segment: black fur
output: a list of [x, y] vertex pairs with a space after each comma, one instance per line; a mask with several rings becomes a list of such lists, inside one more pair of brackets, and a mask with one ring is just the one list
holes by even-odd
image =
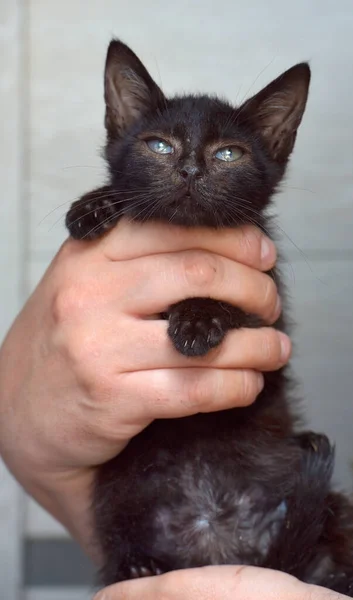
[[[345, 498], [331, 491], [333, 449], [325, 436], [312, 433], [297, 433], [297, 422], [290, 405], [289, 379], [285, 368], [265, 375], [265, 386], [256, 403], [249, 407], [173, 420], [156, 421], [130, 442], [123, 452], [100, 469], [94, 493], [94, 510], [97, 534], [104, 558], [103, 584], [164, 571], [210, 564], [250, 564], [286, 571], [307, 582], [318, 583], [353, 597], [353, 509]], [[267, 208], [285, 172], [306, 103], [310, 77], [309, 65], [303, 63], [292, 68], [237, 109], [217, 97], [191, 96], [166, 99], [133, 52], [118, 40], [109, 45], [105, 73], [106, 128], [107, 132], [106, 156], [110, 175], [108, 185], [87, 194], [70, 208], [66, 222], [72, 237], [94, 239], [115, 225], [123, 214], [137, 220], [160, 220], [184, 226], [232, 227], [253, 222], [268, 232]], [[191, 298], [170, 307], [162, 317], [169, 319], [168, 335], [177, 350], [187, 356], [203, 355], [220, 343], [230, 328], [260, 327], [261, 320], [230, 305], [206, 298]], [[218, 151], [230, 146], [237, 159], [228, 163], [219, 159]], [[165, 153], [156, 154], [152, 139], [164, 140]], [[283, 316], [275, 326], [286, 330]]]

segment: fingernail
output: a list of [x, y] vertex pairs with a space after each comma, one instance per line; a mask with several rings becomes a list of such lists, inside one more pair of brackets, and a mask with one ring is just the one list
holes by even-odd
[[281, 332], [279, 332], [281, 351], [281, 362], [286, 363], [290, 356], [291, 352], [291, 342], [287, 335]]
[[272, 252], [272, 245], [270, 241], [267, 237], [262, 237], [261, 242], [261, 260], [263, 261], [267, 261], [267, 260], [270, 256]]

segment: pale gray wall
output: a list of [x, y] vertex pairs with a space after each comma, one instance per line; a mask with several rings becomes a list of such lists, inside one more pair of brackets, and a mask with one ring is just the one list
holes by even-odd
[[[0, 206], [1, 336], [5, 331], [21, 302], [34, 286], [64, 238], [63, 217], [69, 203], [82, 193], [102, 181], [104, 169], [98, 153], [103, 140], [102, 70], [107, 43], [112, 35], [122, 37], [143, 58], [153, 75], [166, 91], [218, 91], [231, 99], [240, 101], [296, 62], [309, 59], [314, 73], [307, 112], [299, 136], [289, 176], [278, 199], [278, 207], [288, 261], [286, 267], [297, 326], [294, 366], [302, 383], [302, 391], [313, 428], [328, 432], [337, 442], [336, 481], [350, 488], [353, 480], [348, 462], [353, 458], [353, 393], [353, 234], [353, 79], [353, 0], [242, 1], [136, 0], [130, 3], [117, 0], [62, 0], [58, 2], [43, 0], [0, 0], [0, 74], [2, 115], [0, 143], [0, 168], [3, 196]], [[24, 525], [27, 537], [32, 538], [62, 537], [64, 531], [32, 503], [27, 502]], [[8, 482], [1, 508], [3, 514], [12, 505], [12, 528], [22, 522], [17, 488]], [[70, 599], [69, 592], [56, 590], [55, 598]], [[13, 581], [13, 593], [9, 592], [5, 600], [15, 600], [17, 582]], [[12, 557], [17, 556], [18, 539], [15, 535]], [[31, 590], [33, 600], [42, 597], [37, 590]]]

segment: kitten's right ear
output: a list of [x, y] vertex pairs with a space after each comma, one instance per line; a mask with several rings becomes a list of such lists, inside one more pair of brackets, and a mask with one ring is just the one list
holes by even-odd
[[157, 107], [165, 104], [166, 100], [162, 92], [153, 80], [137, 56], [124, 44], [118, 40], [112, 40], [108, 49], [105, 67], [104, 90], [106, 108], [105, 119], [105, 125], [109, 140], [122, 137], [127, 129], [144, 114]]
[[263, 139], [272, 158], [280, 163], [285, 164], [293, 149], [298, 128], [301, 122], [306, 105], [310, 81], [310, 69], [308, 63], [300, 63], [285, 72], [257, 94], [244, 103], [239, 112], [240, 118], [252, 123]]

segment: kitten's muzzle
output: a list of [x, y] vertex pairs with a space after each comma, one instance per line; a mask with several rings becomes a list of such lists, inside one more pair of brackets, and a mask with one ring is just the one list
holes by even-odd
[[197, 165], [191, 164], [187, 164], [187, 163], [178, 169], [181, 176], [188, 185], [189, 187], [191, 183], [191, 182], [196, 179], [201, 177], [202, 175], [201, 171]]

